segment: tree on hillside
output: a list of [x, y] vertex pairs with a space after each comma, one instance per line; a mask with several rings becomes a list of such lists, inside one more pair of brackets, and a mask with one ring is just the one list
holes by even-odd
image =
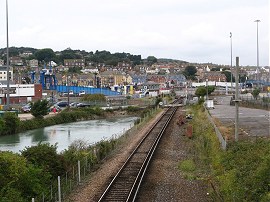
[[53, 50], [49, 48], [45, 48], [47, 49], [42, 49], [37, 51], [35, 54], [35, 55], [37, 59], [37, 60], [42, 61], [48, 62], [56, 58], [56, 56]]
[[183, 73], [188, 79], [195, 80], [196, 79], [195, 75], [196, 77], [197, 70], [195, 66], [187, 66], [184, 71]]
[[150, 65], [151, 65], [157, 62], [157, 58], [153, 56], [148, 56], [147, 59], [147, 64]]
[[9, 50], [9, 55], [10, 57], [15, 56], [19, 56], [19, 52], [16, 47], [10, 47]]

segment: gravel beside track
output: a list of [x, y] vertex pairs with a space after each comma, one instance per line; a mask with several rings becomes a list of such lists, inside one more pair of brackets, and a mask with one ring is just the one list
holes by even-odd
[[[181, 172], [177, 167], [180, 161], [190, 159], [191, 155], [189, 151], [192, 150], [192, 142], [185, 135], [185, 125], [181, 126], [177, 125], [176, 121], [172, 121], [169, 125], [163, 136], [159, 145], [153, 157], [154, 158], [146, 174], [143, 185], [139, 192], [138, 202], [166, 202], [200, 202], [209, 201], [209, 198], [207, 196], [207, 185], [203, 181], [195, 180], [191, 180], [185, 179], [184, 175]], [[173, 119], [175, 120], [182, 113], [181, 110], [178, 110]]]
[[[207, 193], [207, 185], [201, 181], [185, 179], [177, 167], [179, 161], [189, 158], [190, 144], [189, 139], [182, 134], [185, 132], [185, 126], [178, 126], [176, 123], [176, 118], [183, 112], [179, 109], [173, 119], [172, 123], [169, 124], [169, 130], [166, 130], [165, 135], [161, 140], [161, 144], [158, 148], [154, 156], [154, 160], [151, 165], [138, 196], [138, 201], [160, 201], [158, 202], [167, 201], [201, 201], [199, 202], [208, 201]], [[150, 128], [155, 121], [163, 114], [161, 112], [136, 134], [131, 134], [122, 146], [109, 157], [105, 160], [98, 170], [91, 174], [88, 180], [78, 187], [69, 198], [69, 201], [80, 202], [93, 202], [98, 200], [100, 196], [107, 186], [110, 181], [117, 172], [119, 168], [127, 158], [136, 146], [137, 144]]]

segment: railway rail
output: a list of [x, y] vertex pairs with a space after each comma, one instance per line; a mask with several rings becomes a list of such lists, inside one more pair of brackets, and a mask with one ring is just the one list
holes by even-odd
[[156, 123], [155, 123], [149, 131], [140, 142], [125, 162], [118, 172], [114, 177], [101, 196], [98, 201], [100, 202], [113, 201], [135, 201], [138, 192], [144, 176], [148, 166], [149, 165], [155, 150], [160, 140], [178, 107], [177, 105], [172, 107], [166, 109], [166, 110]]

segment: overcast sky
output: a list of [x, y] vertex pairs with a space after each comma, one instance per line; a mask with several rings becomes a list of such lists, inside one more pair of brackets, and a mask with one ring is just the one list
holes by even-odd
[[[154, 56], [158, 58], [169, 58], [201, 63], [208, 62], [231, 65], [230, 39], [230, 32], [232, 32], [233, 60], [235, 66], [235, 56], [240, 56], [240, 65], [257, 65], [257, 23], [253, 21], [260, 18], [259, 29], [259, 60], [260, 66], [269, 65], [269, 0], [75, 0], [8, 0], [9, 18], [9, 46], [41, 48], [52, 48], [55, 52], [68, 48], [88, 51], [105, 50], [112, 52], [128, 52], [132, 54], [140, 54], [144, 59], [148, 56]], [[6, 0], [0, 0], [0, 48], [6, 47]]]

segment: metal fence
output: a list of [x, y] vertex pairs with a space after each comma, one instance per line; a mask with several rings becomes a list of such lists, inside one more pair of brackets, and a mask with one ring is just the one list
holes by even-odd
[[[241, 102], [239, 102], [239, 106], [244, 107], [255, 108], [269, 110], [270, 108], [270, 97], [268, 96], [258, 96], [256, 99], [252, 96], [240, 96], [240, 98]], [[234, 105], [234, 99], [233, 96], [230, 102], [230, 105]]]

